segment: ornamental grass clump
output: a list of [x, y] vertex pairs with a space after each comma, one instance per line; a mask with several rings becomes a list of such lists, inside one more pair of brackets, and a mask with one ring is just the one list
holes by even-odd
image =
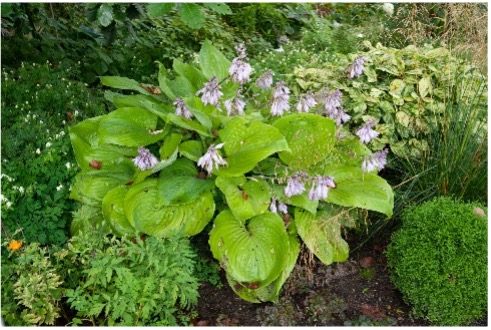
[[467, 204], [447, 197], [440, 197], [408, 210], [403, 215], [403, 227], [393, 235], [391, 243], [387, 251], [388, 262], [391, 272], [391, 280], [402, 293], [406, 302], [412, 306], [413, 316], [426, 318], [435, 325], [453, 326], [464, 325], [484, 315], [487, 309], [487, 209], [476, 203]]
[[[253, 77], [243, 45], [237, 48], [238, 56], [231, 62], [208, 41], [202, 44], [198, 65], [185, 64], [176, 59], [172, 65], [176, 74], [172, 78], [162, 64], [159, 68], [159, 86], [147, 86], [124, 77], [101, 77], [102, 84], [110, 87], [139, 92], [133, 95], [106, 92], [106, 97], [118, 107], [109, 114], [85, 120], [69, 130], [76, 159], [81, 170], [76, 177], [70, 197], [84, 204], [72, 222], [71, 233], [77, 236], [96, 227], [118, 236], [138, 236], [143, 234], [156, 237], [193, 236], [203, 231], [213, 221], [209, 242], [212, 253], [226, 271], [229, 284], [241, 298], [252, 302], [276, 301], [282, 287], [296, 263], [302, 240], [324, 264], [346, 261], [350, 249], [341, 235], [341, 228], [356, 225], [359, 209], [367, 209], [392, 216], [393, 192], [385, 180], [378, 176], [378, 172], [385, 164], [385, 153], [365, 166], [365, 159], [372, 154], [366, 145], [375, 133], [371, 130], [358, 136], [337, 124], [349, 120], [349, 116], [343, 115], [338, 91], [333, 91], [339, 120], [323, 116], [326, 100], [311, 93], [299, 95], [289, 88], [284, 81], [274, 81], [274, 71], [256, 72], [259, 78]], [[89, 221], [83, 214], [92, 214]]]

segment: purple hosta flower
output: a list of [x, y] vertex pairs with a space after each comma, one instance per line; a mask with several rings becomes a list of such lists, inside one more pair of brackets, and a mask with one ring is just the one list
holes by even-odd
[[388, 153], [388, 149], [386, 148], [381, 151], [379, 151], [365, 158], [362, 164], [362, 171], [365, 172], [370, 172], [376, 169], [378, 171], [382, 170], [385, 166], [387, 161], [386, 157]]
[[279, 201], [274, 197], [273, 196], [270, 206], [270, 211], [273, 213], [278, 213], [278, 211], [279, 211], [284, 214], [287, 214], [288, 212], [287, 206], [283, 203], [280, 201]]
[[219, 85], [218, 84], [217, 78], [215, 76], [211, 78], [209, 82], [205, 83], [205, 87], [199, 90], [196, 94], [197, 96], [202, 93], [201, 99], [204, 105], [210, 104], [216, 106], [218, 106], [218, 102], [220, 97], [224, 95], [223, 94], [220, 90], [221, 86]]
[[284, 82], [278, 82], [276, 85], [273, 101], [271, 107], [271, 115], [275, 116], [279, 116], [283, 115], [283, 112], [288, 110], [290, 109], [290, 105], [288, 103], [290, 90], [286, 87]]
[[264, 89], [270, 88], [273, 82], [273, 74], [272, 70], [268, 70], [260, 76], [256, 81], [256, 85], [261, 88]]
[[301, 97], [296, 107], [298, 112], [301, 113], [307, 113], [311, 107], [314, 107], [317, 103], [312, 95], [312, 91], [308, 91], [305, 95]]
[[332, 114], [330, 113], [335, 113], [337, 108], [341, 106], [341, 92], [338, 88], [332, 93], [327, 95], [325, 103], [325, 109], [328, 115]]
[[367, 57], [361, 56], [362, 57], [358, 57], [348, 68], [348, 72], [347, 75], [348, 79], [352, 79], [358, 77], [363, 73], [364, 69], [363, 65], [368, 59]]
[[219, 155], [217, 150], [222, 148], [224, 144], [222, 143], [217, 145], [216, 146], [212, 144], [208, 149], [206, 153], [199, 159], [197, 164], [208, 172], [208, 174], [211, 174], [214, 165], [217, 170], [220, 165], [225, 166], [229, 164]]
[[371, 128], [376, 124], [374, 121], [371, 121], [368, 123], [355, 133], [360, 137], [361, 142], [366, 143], [367, 143], [380, 134], [376, 131]]
[[133, 159], [134, 164], [141, 170], [143, 171], [148, 170], [156, 166], [159, 162], [159, 160], [147, 149], [143, 147], [139, 147], [138, 150], [139, 155]]
[[224, 102], [224, 105], [227, 110], [227, 116], [231, 116], [235, 114], [239, 115], [243, 115], [244, 113], [244, 108], [246, 104], [238, 95], [237, 96]]
[[305, 190], [305, 186], [301, 179], [305, 176], [306, 176], [304, 173], [300, 174], [296, 174], [288, 178], [287, 185], [284, 190], [285, 196], [289, 198], [293, 196], [302, 194]]
[[187, 119], [191, 119], [193, 115], [192, 114], [182, 99], [183, 98], [176, 98], [176, 100], [173, 104], [175, 107], [176, 105], [175, 115], [183, 117]]
[[238, 58], [234, 58], [231, 65], [229, 69], [229, 73], [233, 82], [241, 84], [247, 83], [250, 79], [250, 75], [252, 71], [252, 67], [247, 63], [243, 61], [239, 56]]
[[344, 108], [340, 107], [338, 107], [332, 113], [328, 113], [328, 115], [331, 119], [335, 120], [337, 126], [339, 126], [347, 121], [352, 117], [346, 113]]
[[318, 176], [312, 181], [312, 186], [308, 194], [309, 199], [311, 200], [315, 200], [326, 199], [328, 196], [328, 192], [329, 188], [335, 188], [336, 186], [331, 176], [327, 176], [323, 177]]

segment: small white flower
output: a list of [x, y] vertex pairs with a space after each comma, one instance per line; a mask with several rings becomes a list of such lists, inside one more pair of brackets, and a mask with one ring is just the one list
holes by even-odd
[[7, 201], [6, 204], [7, 209], [11, 207], [12, 205], [13, 204], [9, 201]]
[[143, 171], [151, 169], [156, 166], [159, 162], [159, 160], [147, 149], [143, 147], [139, 147], [138, 150], [139, 155], [133, 159], [133, 163], [141, 170]]
[[197, 165], [204, 169], [209, 173], [207, 174], [211, 174], [214, 165], [216, 169], [218, 169], [220, 165], [225, 166], [229, 165], [228, 164], [220, 155], [217, 150], [222, 148], [224, 144], [225, 143], [223, 143], [216, 145], [211, 144], [206, 153], [199, 159]]
[[45, 148], [48, 148], [52, 146], [51, 142], [47, 142], [45, 146], [47, 147]]
[[72, 163], [68, 162], [64, 165], [68, 168], [66, 169], [70, 169], [71, 168], [71, 164]]
[[390, 16], [392, 16], [394, 12], [394, 5], [391, 3], [384, 3], [382, 8], [385, 13]]
[[79, 111], [77, 110], [74, 111], [74, 116], [78, 116], [79, 115]]
[[57, 191], [60, 191], [63, 187], [64, 186], [60, 183], [56, 188]]
[[25, 190], [24, 187], [20, 186], [21, 187], [18, 187], [19, 192], [22, 194], [23, 194]]
[[35, 152], [37, 153], [35, 154], [39, 154], [37, 155], [41, 154], [41, 152], [39, 148], [37, 148]]
[[336, 21], [333, 22], [333, 27], [336, 28], [340, 27], [342, 25]]

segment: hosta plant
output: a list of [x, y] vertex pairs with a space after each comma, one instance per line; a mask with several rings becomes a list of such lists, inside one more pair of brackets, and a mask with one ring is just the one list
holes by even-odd
[[139, 92], [131, 95], [107, 92], [106, 97], [118, 108], [106, 115], [88, 119], [71, 128], [70, 134], [76, 158], [82, 171], [77, 175], [72, 191], [72, 197], [84, 204], [72, 223], [72, 235], [94, 227], [119, 235], [147, 235], [166, 238], [179, 234], [190, 236], [198, 234], [213, 220], [209, 243], [213, 255], [227, 272], [228, 281], [236, 293], [244, 299], [255, 302], [276, 300], [281, 288], [294, 266], [300, 249], [300, 238], [324, 264], [345, 261], [348, 256], [348, 245], [341, 236], [341, 227], [355, 225], [358, 209], [372, 210], [392, 216], [393, 194], [390, 185], [376, 174], [385, 164], [386, 150], [372, 154], [365, 144], [377, 133], [368, 125], [360, 129], [356, 136], [343, 129], [338, 121], [310, 111], [314, 108], [323, 108], [323, 99], [316, 100], [310, 93], [294, 96], [282, 81], [274, 82], [274, 73], [270, 71], [258, 73], [258, 78], [253, 80], [245, 49], [238, 46], [238, 56], [231, 62], [209, 43], [205, 41], [199, 54], [199, 65], [194, 66], [175, 60], [172, 73], [160, 64], [159, 86], [148, 86], [123, 77], [101, 77], [102, 84], [110, 87]]

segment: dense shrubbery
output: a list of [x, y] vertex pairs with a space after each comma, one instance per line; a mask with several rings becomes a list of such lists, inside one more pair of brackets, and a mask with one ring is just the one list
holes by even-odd
[[412, 305], [414, 316], [428, 318], [434, 325], [464, 325], [484, 314], [487, 308], [487, 209], [481, 210], [478, 204], [465, 204], [449, 198], [439, 198], [410, 209], [403, 215], [403, 227], [393, 235], [392, 242], [387, 251], [388, 262], [391, 269], [393, 282], [402, 293], [407, 302]]

